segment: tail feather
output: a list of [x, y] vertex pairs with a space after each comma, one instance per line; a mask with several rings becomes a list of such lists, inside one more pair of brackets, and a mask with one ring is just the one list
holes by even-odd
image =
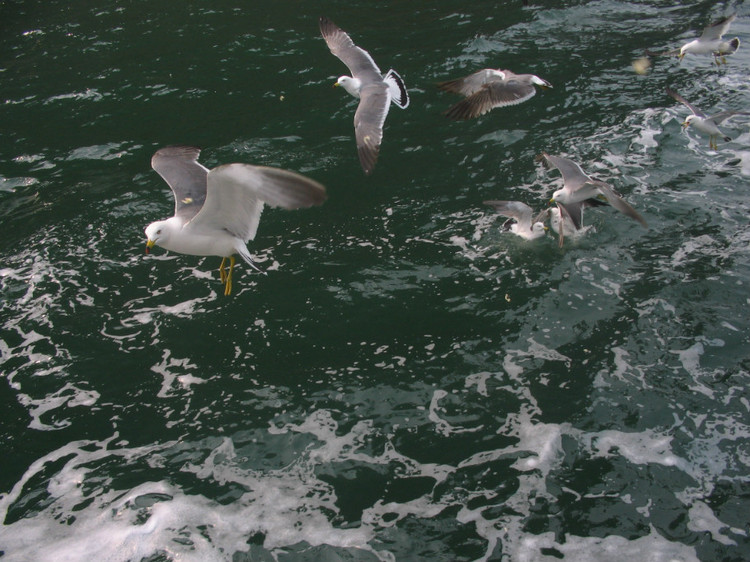
[[251, 255], [244, 244], [240, 244], [235, 248], [237, 252], [244, 261], [250, 266], [257, 271], [261, 273], [266, 273], [258, 267], [254, 262]]
[[384, 80], [389, 86], [392, 101], [399, 107], [403, 109], [409, 105], [409, 96], [403, 81], [399, 74], [395, 70], [391, 69], [385, 75]]
[[736, 37], [730, 41], [729, 44], [732, 49], [732, 52], [734, 52], [738, 49], [740, 45], [740, 41], [739, 37]]

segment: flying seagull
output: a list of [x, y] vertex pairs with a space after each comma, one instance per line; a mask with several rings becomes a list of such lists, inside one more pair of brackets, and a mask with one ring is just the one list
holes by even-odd
[[465, 99], [452, 106], [444, 114], [449, 118], [455, 120], [468, 120], [482, 115], [497, 107], [501, 107], [519, 104], [533, 97], [536, 93], [536, 86], [546, 89], [552, 87], [549, 82], [533, 74], [516, 74], [509, 70], [491, 69], [483, 69], [468, 76], [450, 81], [440, 82], [437, 86], [443, 90], [466, 96]]
[[712, 54], [717, 65], [722, 62], [726, 64], [726, 55], [730, 55], [736, 52], [740, 45], [740, 39], [736, 37], [728, 41], [722, 40], [723, 35], [727, 32], [729, 27], [736, 17], [736, 13], [729, 16], [706, 27], [700, 37], [689, 42], [677, 49], [661, 53], [647, 51], [646, 54], [651, 56], [658, 55], [675, 55], [682, 59], [687, 53], [696, 54]]
[[[317, 182], [296, 173], [276, 168], [237, 163], [222, 165], [209, 170], [197, 162], [201, 149], [191, 146], [169, 146], [160, 149], [152, 156], [151, 166], [169, 185], [175, 198], [174, 216], [168, 219], [151, 223], [145, 229], [147, 240], [146, 254], [154, 245], [182, 254], [222, 257], [220, 274], [225, 296], [231, 293], [233, 268], [235, 264], [234, 254], [238, 254], [250, 265], [257, 269], [245, 244], [255, 236], [264, 204], [285, 209], [296, 209], [322, 204], [326, 198], [325, 188]], [[229, 269], [224, 268], [228, 257]]]
[[683, 98], [680, 94], [667, 87], [666, 90], [667, 94], [679, 102], [685, 105], [692, 113], [692, 115], [687, 116], [682, 125], [684, 129], [693, 124], [695, 128], [709, 136], [709, 147], [714, 150], [718, 149], [716, 138], [721, 136], [726, 143], [732, 140], [721, 131], [718, 126], [720, 123], [734, 115], [750, 115], [748, 112], [736, 111], [724, 111], [708, 116], [696, 107]]
[[482, 202], [492, 207], [500, 214], [509, 218], [503, 225], [503, 230], [511, 232], [527, 240], [532, 240], [544, 236], [546, 229], [544, 222], [546, 220], [548, 212], [546, 209], [535, 216], [531, 207], [522, 202], [516, 201], [505, 201], [492, 200]]
[[569, 159], [542, 153], [538, 158], [549, 166], [557, 168], [561, 172], [563, 180], [563, 187], [553, 193], [552, 202], [558, 203], [558, 208], [561, 209], [561, 221], [570, 220], [578, 230], [582, 227], [583, 209], [587, 206], [597, 206], [601, 204], [598, 198], [602, 195], [609, 205], [648, 228], [647, 224], [638, 212], [616, 193], [614, 189], [606, 183], [592, 178], [585, 173], [578, 164]]
[[361, 166], [366, 174], [371, 174], [375, 166], [383, 136], [383, 127], [391, 102], [403, 109], [409, 105], [409, 97], [403, 81], [399, 75], [391, 68], [384, 77], [368, 52], [354, 44], [349, 35], [338, 27], [327, 17], [320, 17], [319, 22], [321, 33], [331, 52], [349, 68], [352, 76], [340, 76], [334, 86], [341, 86], [351, 95], [360, 99], [354, 118], [355, 135]]
[[729, 41], [722, 41], [723, 35], [727, 32], [729, 27], [736, 17], [736, 13], [729, 16], [706, 27], [700, 37], [687, 43], [680, 48], [679, 55], [681, 60], [687, 53], [698, 54], [713, 54], [717, 65], [721, 62], [726, 63], [725, 55], [732, 54], [739, 48], [740, 43], [740, 39], [737, 37]]

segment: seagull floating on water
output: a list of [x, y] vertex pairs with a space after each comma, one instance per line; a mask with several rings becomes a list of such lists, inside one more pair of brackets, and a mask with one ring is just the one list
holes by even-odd
[[735, 115], [750, 115], [750, 113], [741, 111], [724, 111], [708, 116], [676, 92], [668, 87], [666, 89], [667, 94], [679, 102], [685, 105], [692, 113], [692, 115], [687, 116], [682, 125], [684, 129], [691, 125], [695, 125], [695, 128], [709, 136], [709, 147], [714, 150], [718, 149], [716, 138], [721, 136], [725, 142], [732, 141], [731, 137], [727, 136], [719, 129], [718, 124]]
[[599, 206], [604, 203], [597, 198], [603, 196], [607, 203], [627, 216], [637, 221], [647, 229], [648, 225], [638, 212], [616, 193], [614, 189], [605, 182], [592, 178], [586, 174], [578, 164], [568, 159], [543, 153], [537, 158], [550, 166], [556, 168], [561, 172], [563, 180], [563, 187], [553, 193], [552, 202], [556, 202], [560, 213], [562, 223], [569, 219], [578, 230], [582, 227], [583, 209], [588, 206]]
[[361, 166], [366, 174], [372, 173], [377, 159], [383, 135], [383, 127], [391, 102], [403, 109], [409, 105], [409, 97], [403, 81], [399, 75], [391, 68], [384, 77], [368, 52], [354, 44], [349, 35], [338, 27], [328, 18], [320, 17], [319, 23], [321, 33], [331, 52], [349, 68], [352, 76], [340, 76], [334, 86], [341, 86], [351, 95], [360, 99], [354, 118], [355, 135]]
[[675, 55], [682, 59], [687, 54], [712, 54], [717, 65], [722, 63], [726, 64], [726, 55], [734, 54], [740, 46], [740, 39], [736, 37], [728, 41], [722, 39], [723, 35], [728, 31], [729, 27], [736, 17], [735, 13], [706, 27], [700, 37], [685, 44], [680, 48], [662, 53], [646, 52], [647, 55]]
[[549, 82], [533, 74], [516, 74], [509, 70], [491, 69], [483, 69], [465, 77], [439, 83], [438, 87], [444, 90], [466, 96], [464, 100], [454, 105], [445, 112], [446, 117], [456, 120], [468, 120], [482, 115], [497, 107], [501, 107], [519, 104], [533, 97], [536, 93], [536, 86], [546, 89], [553, 87]]
[[[169, 146], [156, 151], [151, 160], [152, 167], [167, 183], [175, 196], [175, 212], [173, 217], [149, 224], [145, 230], [147, 240], [146, 254], [154, 245], [182, 254], [222, 257], [220, 274], [225, 296], [231, 293], [233, 268], [235, 264], [234, 254], [239, 254], [248, 264], [257, 269], [245, 244], [255, 236], [264, 204], [285, 209], [298, 209], [322, 204], [326, 198], [325, 188], [317, 182], [296, 173], [276, 168], [237, 163], [222, 165], [209, 170], [197, 162], [201, 149], [190, 146]], [[228, 271], [224, 268], [227, 257], [230, 263]]]
[[523, 202], [515, 201], [508, 201], [490, 200], [483, 203], [492, 207], [501, 215], [510, 218], [503, 225], [503, 230], [511, 232], [527, 240], [532, 240], [544, 236], [547, 229], [544, 224], [548, 213], [546, 209], [534, 216], [532, 208]]

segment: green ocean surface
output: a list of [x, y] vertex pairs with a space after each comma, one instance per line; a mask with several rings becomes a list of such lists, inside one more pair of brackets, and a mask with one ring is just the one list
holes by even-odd
[[[664, 93], [669, 85], [707, 113], [750, 109], [750, 51], [744, 46], [718, 68], [710, 56], [655, 57], [644, 75], [632, 69], [646, 49], [669, 50], [695, 38], [711, 22], [737, 11], [728, 35], [750, 44], [750, 11], [743, 2], [594, 1], [422, 2], [143, 2], [0, 2], [0, 549], [0, 560], [206, 561], [750, 560], [750, 295], [749, 118], [740, 115], [722, 126], [732, 140], [711, 151], [706, 136], [680, 126], [689, 110]], [[205, 166], [242, 162], [294, 170], [325, 184], [329, 199], [320, 207], [296, 211], [266, 209], [250, 249], [263, 274], [238, 263], [232, 296], [224, 297], [217, 259], [145, 251], [145, 225], [173, 214], [173, 194], [149, 164], [154, 151], [171, 143], [200, 146]], [[565, 156], [614, 187], [649, 222], [648, 230], [609, 207], [586, 211], [587, 234], [560, 247], [552, 234], [530, 243], [500, 230], [504, 221], [483, 200], [520, 200], [541, 211], [560, 184], [560, 175], [534, 161], [541, 152]], [[385, 70], [397, 69], [411, 94], [408, 109], [390, 109], [377, 167], [370, 177], [361, 172], [352, 122], [357, 101], [332, 84], [347, 68], [330, 53], [317, 28], [321, 14], [332, 19]], [[467, 122], [452, 122], [442, 115], [458, 99], [435, 84], [488, 67], [538, 74], [553, 85], [526, 102]]]

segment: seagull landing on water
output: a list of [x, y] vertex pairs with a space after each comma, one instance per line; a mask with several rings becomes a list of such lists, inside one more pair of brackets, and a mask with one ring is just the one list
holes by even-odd
[[[245, 244], [255, 236], [264, 204], [287, 209], [296, 209], [322, 204], [326, 198], [325, 188], [317, 182], [298, 174], [280, 169], [239, 163], [226, 164], [209, 170], [197, 162], [200, 148], [188, 146], [169, 146], [156, 151], [151, 160], [152, 167], [167, 183], [175, 196], [175, 214], [171, 218], [151, 223], [145, 230], [147, 240], [146, 254], [155, 245], [174, 252], [192, 255], [221, 257], [220, 274], [225, 296], [231, 293], [233, 268], [235, 264], [234, 254], [239, 254], [249, 265], [257, 269]], [[228, 271], [224, 268], [227, 257], [230, 262]]]
[[741, 111], [725, 111], [708, 116], [686, 100], [678, 93], [667, 87], [666, 90], [667, 94], [679, 102], [685, 105], [692, 113], [692, 115], [687, 116], [682, 125], [684, 130], [691, 125], [709, 136], [709, 147], [714, 150], [718, 150], [717, 137], [722, 137], [725, 142], [732, 141], [731, 137], [727, 136], [719, 129], [718, 124], [735, 115], [750, 115], [750, 113]]
[[658, 56], [662, 55], [671, 56], [677, 56], [682, 60], [686, 54], [710, 54], [714, 56], [714, 60], [718, 67], [721, 63], [727, 64], [726, 55], [734, 54], [740, 46], [740, 39], [736, 37], [728, 41], [722, 39], [723, 35], [728, 31], [729, 27], [736, 17], [736, 13], [729, 16], [706, 27], [700, 37], [689, 42], [683, 45], [678, 49], [659, 53], [647, 50], [646, 54], [650, 56]]
[[569, 159], [542, 153], [537, 159], [552, 167], [556, 168], [561, 172], [563, 179], [563, 188], [553, 192], [552, 202], [556, 203], [560, 211], [561, 223], [571, 219], [576, 229], [582, 228], [583, 209], [588, 206], [598, 206], [603, 203], [598, 199], [601, 195], [609, 205], [648, 228], [647, 224], [638, 212], [616, 193], [614, 189], [606, 183], [592, 178], [585, 173], [578, 164]]
[[482, 202], [492, 207], [501, 215], [510, 218], [503, 225], [503, 230], [511, 232], [526, 240], [532, 240], [544, 236], [547, 229], [544, 224], [548, 213], [546, 209], [535, 216], [531, 207], [522, 202], [516, 201], [501, 201], [491, 200]]
[[349, 35], [338, 27], [328, 18], [320, 16], [319, 23], [321, 33], [331, 52], [349, 68], [352, 76], [340, 76], [334, 86], [341, 86], [351, 95], [360, 99], [354, 118], [355, 135], [361, 166], [366, 174], [371, 174], [375, 166], [383, 136], [383, 127], [391, 102], [403, 109], [409, 105], [409, 97], [403, 81], [399, 75], [392, 69], [384, 76], [368, 52], [354, 44]]
[[515, 74], [509, 70], [489, 69], [483, 69], [468, 76], [454, 80], [439, 83], [438, 87], [444, 90], [466, 96], [465, 99], [448, 109], [444, 114], [449, 118], [455, 120], [468, 120], [482, 115], [497, 107], [501, 107], [519, 104], [529, 99], [535, 95], [537, 86], [544, 89], [553, 87], [549, 82], [533, 74]]

